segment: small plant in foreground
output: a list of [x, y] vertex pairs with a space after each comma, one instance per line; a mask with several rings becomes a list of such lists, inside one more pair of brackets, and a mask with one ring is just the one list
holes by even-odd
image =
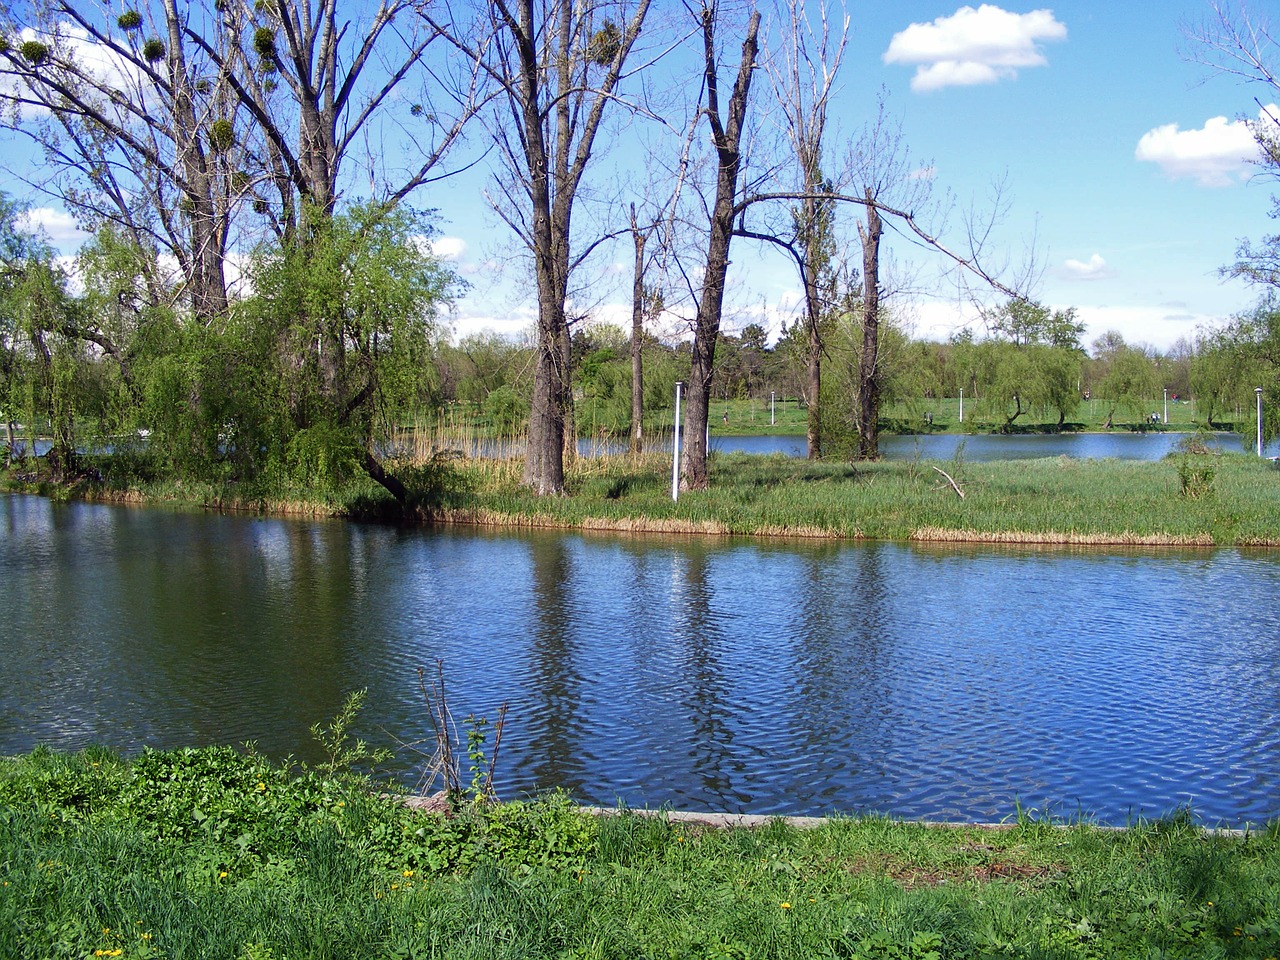
[[385, 748], [373, 749], [364, 740], [351, 737], [350, 731], [367, 697], [367, 689], [361, 689], [348, 695], [340, 711], [326, 727], [319, 723], [312, 726], [310, 732], [313, 738], [325, 751], [326, 758], [316, 769], [326, 776], [352, 772], [358, 766], [368, 764], [375, 766], [384, 763], [392, 757], [391, 751]]
[[[435, 749], [429, 759], [419, 785], [420, 792], [426, 793], [439, 780], [450, 803], [456, 806], [466, 796], [461, 775], [460, 742], [446, 696], [443, 662], [438, 660], [434, 679], [428, 685], [425, 668], [418, 668], [419, 683], [431, 724]], [[466, 749], [471, 777], [469, 794], [472, 801], [479, 804], [497, 802], [494, 779], [508, 704], [502, 703], [493, 731], [494, 735], [492, 749], [487, 751], [489, 720], [470, 714], [463, 722], [467, 730]]]

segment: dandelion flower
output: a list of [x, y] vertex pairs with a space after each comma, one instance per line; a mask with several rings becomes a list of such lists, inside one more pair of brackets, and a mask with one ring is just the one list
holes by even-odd
[[780, 908], [784, 910], [789, 910], [792, 908], [790, 902], [784, 901], [780, 904]]
[[413, 876], [414, 871], [410, 869], [403, 870], [402, 877], [409, 878]]

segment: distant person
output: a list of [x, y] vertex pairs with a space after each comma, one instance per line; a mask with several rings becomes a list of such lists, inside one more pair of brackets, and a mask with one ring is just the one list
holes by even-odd
[[727, 411], [725, 411], [722, 418], [725, 425], [729, 424], [729, 419]]

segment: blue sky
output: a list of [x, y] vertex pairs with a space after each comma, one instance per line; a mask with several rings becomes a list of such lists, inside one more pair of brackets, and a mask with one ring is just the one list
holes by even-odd
[[[1253, 304], [1259, 293], [1240, 282], [1219, 279], [1218, 268], [1232, 259], [1238, 239], [1268, 232], [1271, 184], [1252, 178], [1247, 156], [1254, 147], [1237, 118], [1259, 113], [1254, 97], [1270, 104], [1269, 91], [1220, 76], [1179, 54], [1190, 46], [1182, 29], [1213, 12], [1203, 0], [1164, 2], [1067, 2], [1048, 7], [1012, 4], [963, 6], [952, 3], [850, 4], [852, 34], [832, 119], [833, 136], [850, 136], [873, 116], [882, 89], [915, 158], [934, 167], [934, 190], [954, 193], [958, 208], [983, 208], [994, 181], [1004, 179], [1008, 211], [989, 244], [990, 262], [1018, 264], [1033, 246], [1043, 271], [1035, 295], [1055, 308], [1076, 307], [1087, 327], [1086, 344], [1107, 329], [1162, 349]], [[911, 293], [895, 297], [892, 307], [919, 336], [942, 339], [974, 317], [947, 281], [935, 278], [936, 258], [895, 236], [887, 238], [888, 257], [916, 278]], [[798, 286], [788, 265], [743, 243], [734, 251], [733, 297], [725, 312], [727, 330], [762, 318], [775, 334], [782, 319], [793, 315]], [[489, 275], [481, 266], [498, 222], [474, 204], [474, 191], [457, 182], [438, 198], [448, 250], [462, 250], [457, 263], [476, 279]], [[495, 285], [481, 282], [459, 306], [458, 332], [484, 327], [514, 333], [533, 316], [512, 276]], [[595, 305], [598, 317], [628, 316], [621, 289], [611, 301]], [[958, 242], [959, 215], [951, 216], [952, 238]], [[760, 84], [758, 106], [767, 107], [767, 90]]]
[[[1232, 259], [1238, 240], [1277, 229], [1267, 216], [1273, 184], [1251, 177], [1251, 141], [1237, 120], [1274, 101], [1273, 91], [1219, 75], [1182, 55], [1190, 46], [1182, 28], [1213, 14], [1206, 0], [1036, 5], [917, 2], [887, 4], [849, 1], [852, 33], [827, 138], [835, 146], [873, 119], [882, 90], [919, 168], [932, 167], [934, 192], [956, 197], [947, 240], [961, 246], [959, 209], [986, 207], [993, 181], [1004, 180], [1007, 215], [996, 226], [987, 250], [989, 263], [1019, 263], [1033, 248], [1043, 270], [1033, 295], [1055, 308], [1075, 307], [1087, 326], [1086, 343], [1109, 329], [1164, 350], [1199, 326], [1219, 323], [1255, 302], [1259, 291], [1218, 277], [1218, 268]], [[528, 281], [519, 269], [500, 269], [512, 259], [508, 233], [483, 200], [485, 176], [478, 170], [435, 187], [414, 202], [440, 211], [438, 247], [473, 284], [453, 318], [456, 335], [486, 329], [514, 335], [528, 329], [534, 314]], [[975, 318], [938, 270], [938, 258], [890, 233], [885, 241], [890, 280], [911, 275], [910, 289], [891, 298], [891, 310], [919, 336], [942, 339]], [[737, 240], [724, 328], [732, 332], [751, 322], [763, 322], [773, 334], [796, 314], [798, 286], [792, 266], [750, 243]], [[621, 321], [628, 316], [629, 247], [618, 247], [615, 264], [602, 263], [587, 307], [596, 319]], [[78, 240], [68, 217], [30, 197], [37, 222], [68, 252]], [[765, 75], [756, 80], [756, 108], [771, 106]], [[630, 162], [618, 156], [601, 159], [599, 172]], [[635, 140], [610, 134], [622, 152], [635, 150]], [[679, 334], [679, 324], [668, 322], [665, 333]], [[738, 44], [724, 31], [729, 50]]]

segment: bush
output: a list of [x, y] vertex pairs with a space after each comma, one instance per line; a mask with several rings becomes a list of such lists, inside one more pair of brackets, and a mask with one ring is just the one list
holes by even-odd
[[1177, 468], [1182, 496], [1189, 499], [1197, 499], [1213, 494], [1216, 468], [1212, 462], [1193, 455], [1185, 455], [1177, 459]]

